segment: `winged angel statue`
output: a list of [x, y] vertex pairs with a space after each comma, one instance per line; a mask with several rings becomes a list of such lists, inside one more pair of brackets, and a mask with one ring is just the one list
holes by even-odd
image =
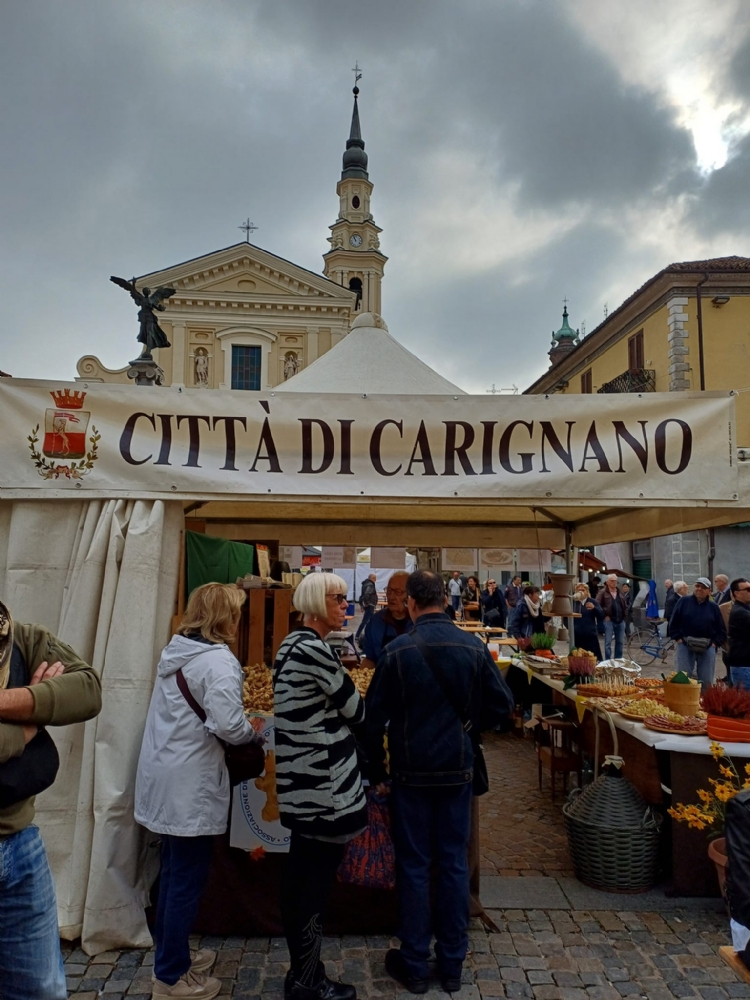
[[159, 325], [155, 311], [165, 311], [166, 307], [162, 302], [175, 294], [176, 289], [168, 287], [159, 287], [152, 292], [148, 287], [143, 287], [142, 291], [137, 290], [135, 277], [130, 281], [112, 275], [109, 280], [128, 291], [133, 299], [139, 307], [138, 317], [140, 324], [140, 328], [137, 340], [144, 345], [141, 358], [145, 360], [152, 360], [152, 349], [171, 346], [166, 335]]

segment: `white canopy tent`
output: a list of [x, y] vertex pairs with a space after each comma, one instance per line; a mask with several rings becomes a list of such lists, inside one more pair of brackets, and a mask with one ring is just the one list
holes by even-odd
[[276, 391], [293, 392], [312, 392], [383, 393], [404, 395], [421, 394], [454, 394], [465, 395], [464, 391], [445, 379], [404, 347], [389, 333], [387, 325], [380, 315], [368, 312], [358, 316], [352, 324], [350, 333], [329, 351], [306, 368], [277, 387]]
[[331, 352], [336, 387], [296, 394], [292, 382], [312, 376], [325, 357], [289, 382], [285, 392], [238, 393], [2, 379], [0, 393], [5, 446], [0, 475], [0, 597], [19, 621], [39, 621], [72, 645], [101, 671], [105, 704], [99, 719], [55, 733], [63, 764], [56, 785], [38, 799], [38, 816], [57, 882], [62, 933], [71, 939], [81, 933], [87, 953], [150, 942], [142, 907], [151, 881], [149, 837], [132, 818], [134, 774], [158, 652], [167, 640], [176, 597], [182, 533], [198, 517], [208, 533], [234, 538], [275, 539], [284, 544], [573, 548], [750, 520], [750, 478], [734, 452], [733, 400], [725, 395], [679, 393], [613, 397], [468, 397], [452, 386], [440, 394], [358, 395], [338, 366], [342, 350], [357, 331], [395, 342], [382, 328], [362, 326]]

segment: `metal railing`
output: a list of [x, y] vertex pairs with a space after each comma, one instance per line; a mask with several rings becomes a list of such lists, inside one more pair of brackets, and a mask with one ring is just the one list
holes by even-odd
[[636, 368], [628, 370], [600, 387], [597, 393], [618, 393], [655, 392], [655, 370]]

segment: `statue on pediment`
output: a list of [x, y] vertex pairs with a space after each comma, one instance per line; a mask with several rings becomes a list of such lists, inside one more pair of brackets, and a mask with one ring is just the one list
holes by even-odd
[[139, 307], [138, 317], [140, 324], [140, 328], [137, 340], [144, 345], [141, 356], [145, 360], [152, 360], [152, 352], [154, 348], [162, 348], [170, 346], [167, 336], [161, 328], [155, 314], [157, 310], [161, 312], [165, 311], [166, 307], [162, 302], [175, 294], [176, 289], [167, 287], [159, 287], [152, 292], [148, 287], [144, 287], [141, 292], [137, 289], [135, 277], [130, 281], [111, 275], [110, 280], [130, 293], [131, 297]]

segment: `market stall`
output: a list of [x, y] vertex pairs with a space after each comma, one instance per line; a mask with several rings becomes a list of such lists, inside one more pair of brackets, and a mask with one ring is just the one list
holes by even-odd
[[[649, 727], [647, 714], [669, 710], [664, 705], [652, 700], [659, 689], [658, 685], [640, 688], [632, 687], [632, 697], [638, 695], [643, 702], [641, 718], [627, 708], [633, 705], [621, 696], [586, 697], [586, 685], [566, 688], [563, 680], [533, 666], [526, 660], [516, 657], [511, 668], [513, 690], [526, 708], [538, 703], [550, 702], [560, 705], [575, 705], [583, 747], [588, 755], [593, 757], [597, 745], [599, 761], [607, 754], [618, 752], [625, 760], [625, 774], [647, 803], [667, 809], [673, 803], [697, 803], [696, 790], [718, 775], [711, 752], [711, 740], [704, 729], [685, 733], [660, 731]], [[670, 863], [674, 892], [682, 896], [718, 896], [718, 885], [714, 868], [707, 854], [705, 836], [680, 824], [669, 822], [667, 857]], [[721, 742], [728, 756], [743, 762], [750, 760], [750, 743]], [[604, 711], [616, 729], [617, 749], [614, 745], [609, 726], [600, 719]]]
[[149, 838], [132, 820], [133, 777], [156, 663], [176, 610], [184, 530], [236, 541], [339, 545], [516, 547], [564, 549], [572, 566], [576, 547], [750, 520], [750, 477], [735, 456], [734, 402], [729, 394], [656, 394], [595, 397], [482, 397], [480, 421], [468, 422], [465, 396], [410, 396], [233, 392], [5, 379], [0, 384], [5, 456], [0, 471], [0, 583], [4, 601], [19, 620], [39, 621], [61, 636], [101, 671], [105, 706], [98, 719], [56, 734], [65, 765], [54, 787], [40, 797], [38, 815], [56, 876], [62, 931], [92, 952], [150, 942], [143, 911], [157, 855]]

